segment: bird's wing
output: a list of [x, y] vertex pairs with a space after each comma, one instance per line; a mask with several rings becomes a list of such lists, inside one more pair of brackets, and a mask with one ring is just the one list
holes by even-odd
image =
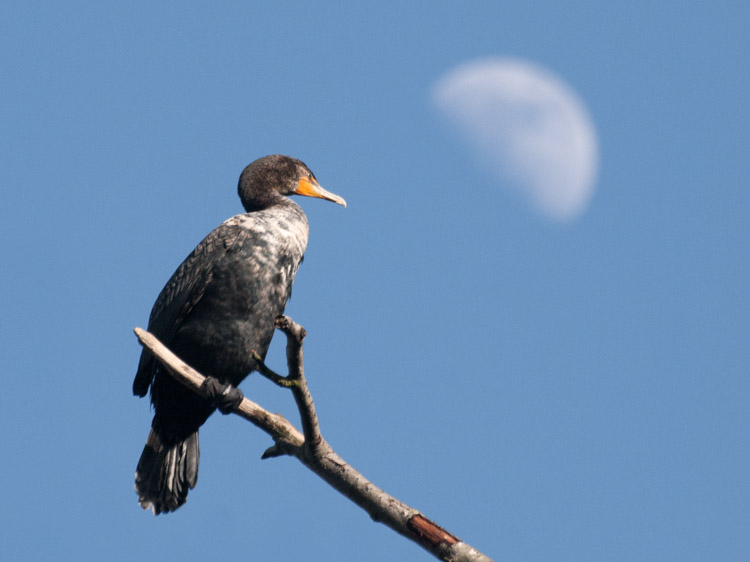
[[[169, 347], [173, 336], [194, 307], [201, 299], [212, 280], [214, 267], [231, 251], [239, 246], [246, 235], [237, 218], [233, 217], [222, 224], [205, 237], [177, 269], [160, 293], [152, 309], [147, 329]], [[160, 364], [148, 350], [143, 349], [133, 384], [133, 394], [140, 396], [145, 396]]]

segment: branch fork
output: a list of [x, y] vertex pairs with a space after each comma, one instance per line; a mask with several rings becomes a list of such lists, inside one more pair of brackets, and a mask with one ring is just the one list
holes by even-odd
[[[253, 352], [258, 372], [279, 386], [290, 389], [298, 407], [303, 433], [282, 416], [271, 413], [244, 396], [232, 412], [251, 422], [272, 437], [275, 443], [262, 454], [263, 459], [287, 455], [294, 456], [333, 487], [366, 511], [374, 521], [381, 522], [424, 548], [440, 560], [456, 562], [492, 562], [490, 558], [473, 548], [418, 512], [377, 487], [342, 459], [322, 437], [314, 404], [304, 373], [302, 344], [306, 334], [305, 329], [286, 316], [278, 316], [274, 326], [287, 336], [286, 352], [289, 375], [282, 376], [269, 369], [258, 355]], [[135, 332], [141, 344], [148, 348], [165, 365], [172, 376], [205, 398], [211, 400], [220, 399], [227, 389], [206, 384], [206, 378], [183, 362], [163, 345], [153, 334], [136, 327]]]

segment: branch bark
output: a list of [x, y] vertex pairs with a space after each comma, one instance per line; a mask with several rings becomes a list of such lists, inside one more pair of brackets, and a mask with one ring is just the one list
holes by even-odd
[[[322, 437], [313, 401], [304, 374], [302, 345], [306, 330], [285, 315], [276, 319], [276, 326], [287, 336], [287, 359], [289, 375], [281, 376], [272, 371], [256, 356], [260, 373], [278, 385], [291, 390], [298, 408], [303, 429], [303, 434], [283, 416], [269, 412], [256, 403], [245, 397], [234, 412], [265, 432], [274, 440], [274, 445], [265, 451], [262, 458], [267, 458], [285, 455], [294, 456], [320, 477], [367, 512], [373, 520], [383, 523], [400, 534], [416, 543], [441, 560], [455, 562], [493, 562], [490, 558], [459, 539], [417, 511], [383, 491], [342, 459]], [[135, 333], [142, 345], [146, 347], [165, 365], [172, 376], [192, 390], [205, 398], [210, 399], [204, 382], [206, 378], [186, 364], [161, 343], [154, 335], [140, 328], [134, 328]]]

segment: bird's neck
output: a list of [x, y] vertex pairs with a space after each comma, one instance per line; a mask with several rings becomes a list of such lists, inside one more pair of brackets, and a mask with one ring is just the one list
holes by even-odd
[[274, 206], [284, 206], [289, 200], [288, 198], [274, 191], [273, 192], [257, 193], [251, 198], [242, 201], [244, 207], [247, 212], [254, 212], [264, 210]]

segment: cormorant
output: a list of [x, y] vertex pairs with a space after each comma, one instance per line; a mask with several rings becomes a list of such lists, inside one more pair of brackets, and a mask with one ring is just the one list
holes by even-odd
[[[246, 213], [231, 217], [205, 237], [177, 269], [160, 293], [151, 312], [148, 329], [185, 362], [207, 376], [236, 387], [256, 367], [252, 349], [264, 359], [273, 334], [275, 318], [282, 313], [291, 294], [293, 280], [305, 252], [308, 236], [308, 222], [302, 209], [286, 196], [295, 194], [321, 198], [346, 206], [344, 199], [321, 188], [311, 170], [301, 160], [281, 155], [271, 155], [256, 160], [244, 169], [238, 182], [238, 193]], [[155, 411], [150, 432], [136, 470], [135, 483], [140, 505], [156, 514], [173, 511], [185, 503], [189, 489], [196, 486], [199, 460], [198, 429], [215, 410], [213, 405], [175, 380], [148, 350], [143, 349], [133, 385], [133, 394], [143, 397], [151, 387], [151, 401]]]

